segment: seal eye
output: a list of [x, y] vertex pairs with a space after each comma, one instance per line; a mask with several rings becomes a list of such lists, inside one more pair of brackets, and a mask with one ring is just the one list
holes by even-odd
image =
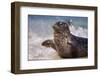
[[60, 22], [59, 25], [62, 25], [64, 23]]
[[63, 24], [63, 23], [59, 21], [57, 24], [58, 26], [59, 24], [59, 26]]

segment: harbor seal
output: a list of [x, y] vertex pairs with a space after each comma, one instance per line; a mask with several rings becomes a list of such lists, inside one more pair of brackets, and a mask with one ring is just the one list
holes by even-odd
[[88, 49], [88, 45], [87, 47], [88, 41], [88, 39], [86, 38], [79, 37], [72, 34], [71, 33], [69, 28], [69, 24], [65, 22], [57, 21], [59, 22], [57, 22], [53, 25], [54, 35], [54, 39], [52, 40], [49, 39], [44, 41], [42, 44], [42, 46], [49, 47], [50, 47], [56, 50], [59, 56], [63, 58], [75, 58], [86, 57], [89, 55], [87, 53]]

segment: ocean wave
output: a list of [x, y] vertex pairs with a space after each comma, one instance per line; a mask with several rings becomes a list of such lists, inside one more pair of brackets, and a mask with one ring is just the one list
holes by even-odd
[[28, 43], [29, 49], [29, 60], [33, 60], [46, 59], [59, 59], [60, 58], [55, 50], [51, 48], [47, 48], [43, 46], [41, 46], [41, 43], [47, 39], [52, 39], [52, 36], [47, 37], [43, 38], [44, 37], [39, 37], [39, 36], [32, 32], [29, 32], [29, 45]]
[[70, 28], [71, 33], [77, 36], [87, 38], [88, 36], [88, 30], [86, 28], [80, 27], [76, 27], [73, 25], [71, 25]]

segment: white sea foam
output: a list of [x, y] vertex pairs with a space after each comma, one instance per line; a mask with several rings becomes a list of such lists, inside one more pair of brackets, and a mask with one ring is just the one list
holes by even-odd
[[31, 32], [29, 32], [29, 60], [33, 60], [46, 59], [59, 59], [60, 58], [55, 50], [51, 48], [47, 48], [43, 46], [41, 46], [41, 43], [47, 39], [52, 39], [52, 37], [45, 37], [45, 38], [37, 36], [37, 35]]
[[73, 25], [71, 25], [70, 28], [71, 33], [77, 36], [87, 38], [88, 36], [88, 30], [85, 28], [80, 27], [76, 27]]

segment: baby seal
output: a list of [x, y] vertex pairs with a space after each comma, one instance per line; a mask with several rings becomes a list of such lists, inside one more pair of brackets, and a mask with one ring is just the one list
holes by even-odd
[[77, 37], [79, 36], [74, 36], [74, 35], [70, 33], [69, 24], [64, 22], [59, 22], [61, 21], [57, 22], [53, 25], [54, 35], [54, 40], [47, 40], [42, 43], [43, 46], [47, 47], [51, 47], [56, 50], [60, 57], [65, 58], [76, 58], [83, 57], [87, 57], [88, 54], [87, 53], [88, 48], [87, 43], [88, 45], [88, 39], [87, 38]]

